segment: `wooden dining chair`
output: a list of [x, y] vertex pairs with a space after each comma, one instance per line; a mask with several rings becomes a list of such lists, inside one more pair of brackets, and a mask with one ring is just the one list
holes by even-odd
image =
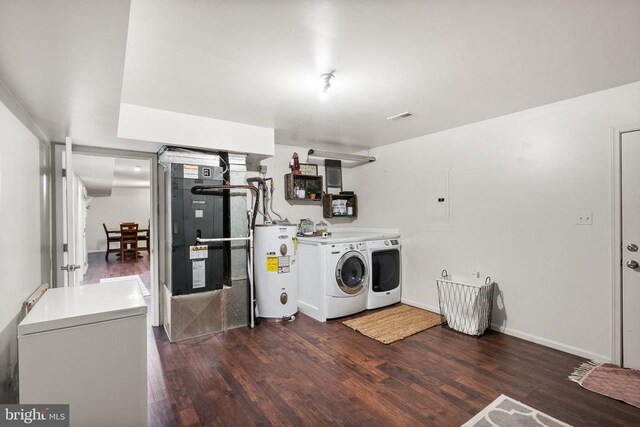
[[138, 224], [129, 222], [127, 223], [120, 223], [120, 259], [122, 263], [128, 254], [132, 254], [136, 262], [138, 259]]
[[149, 218], [147, 225], [147, 229], [145, 234], [146, 244], [146, 249], [149, 254], [150, 252], [150, 220]]
[[138, 241], [141, 242], [146, 242], [146, 247], [140, 247], [140, 251], [141, 250], [145, 249], [149, 254], [150, 252], [150, 219], [149, 219], [146, 227], [146, 231], [144, 228], [138, 235]]
[[105, 232], [107, 241], [107, 247], [105, 255], [105, 260], [108, 260], [109, 253], [120, 252], [120, 248], [111, 248], [111, 244], [114, 243], [119, 243], [120, 241], [120, 236], [113, 232], [109, 232], [105, 223], [103, 223], [103, 228]]

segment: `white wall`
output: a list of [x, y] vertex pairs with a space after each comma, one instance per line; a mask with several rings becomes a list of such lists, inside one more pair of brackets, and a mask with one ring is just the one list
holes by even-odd
[[[611, 354], [612, 304], [612, 128], [640, 124], [640, 82], [385, 146], [371, 151], [378, 161], [356, 169], [355, 189], [359, 197], [359, 218], [354, 225], [374, 227], [400, 227], [404, 244], [404, 281], [403, 300], [434, 309], [438, 304], [435, 279], [444, 267], [450, 272], [468, 274], [475, 268], [497, 280], [504, 299], [504, 310], [495, 312], [494, 321], [509, 333], [589, 357], [609, 359]], [[436, 176], [449, 172], [450, 214], [448, 218], [437, 218], [436, 192], [427, 189]], [[577, 225], [578, 215], [593, 212], [593, 226]], [[428, 120], [428, 117], [416, 117], [409, 120]]]
[[41, 284], [42, 276], [50, 273], [41, 268], [41, 199], [43, 187], [48, 183], [41, 178], [40, 161], [40, 145], [37, 138], [0, 102], [0, 228], [1, 232], [0, 237], [0, 403], [15, 400], [15, 384], [11, 385], [7, 382], [8, 369], [15, 373], [17, 358], [16, 326], [19, 319], [23, 301]]
[[274, 129], [203, 117], [125, 103], [121, 103], [118, 127], [118, 137], [145, 141], [156, 142], [178, 146], [184, 146], [187, 140], [189, 148], [203, 148], [209, 150], [229, 151], [262, 155], [272, 155], [274, 151]]
[[105, 223], [108, 228], [119, 228], [119, 223], [130, 221], [137, 222], [140, 228], [146, 228], [150, 215], [150, 188], [122, 188], [114, 187], [110, 197], [96, 197], [91, 200], [86, 219], [87, 235], [87, 248], [88, 252], [97, 252], [106, 250], [106, 236], [102, 224]]
[[[267, 166], [267, 177], [274, 177], [276, 188], [274, 194], [274, 210], [295, 224], [299, 223], [300, 219], [309, 218], [316, 223], [321, 220], [333, 226], [349, 225], [352, 224], [352, 220], [343, 218], [327, 219], [323, 218], [322, 202], [300, 201], [287, 201], [284, 196], [285, 174], [290, 173], [289, 164], [294, 152], [298, 153], [301, 163], [306, 163], [308, 148], [295, 146], [275, 144], [275, 156], [261, 161], [261, 164]], [[354, 169], [343, 168], [343, 190], [352, 190], [354, 182], [353, 177]], [[326, 176], [324, 166], [318, 166], [318, 175]], [[248, 173], [248, 176], [259, 176], [253, 171]], [[261, 223], [260, 216], [257, 223]]]

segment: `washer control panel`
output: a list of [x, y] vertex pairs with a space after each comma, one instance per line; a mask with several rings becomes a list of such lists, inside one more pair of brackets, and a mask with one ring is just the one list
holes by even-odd
[[359, 251], [363, 251], [367, 250], [367, 242], [357, 242], [355, 243], [335, 244], [331, 245], [331, 253], [336, 254], [342, 252], [357, 250]]

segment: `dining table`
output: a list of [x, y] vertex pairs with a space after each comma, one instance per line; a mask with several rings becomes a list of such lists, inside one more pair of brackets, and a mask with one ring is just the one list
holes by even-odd
[[[120, 228], [107, 228], [108, 233], [111, 234], [115, 234], [120, 235], [121, 231]], [[138, 234], [144, 234], [149, 231], [149, 228], [138, 228]]]
[[[107, 233], [116, 237], [119, 237], [121, 234], [121, 230], [119, 224], [117, 228], [113, 227], [107, 227]], [[146, 240], [147, 235], [150, 229], [148, 228], [138, 228], [138, 240]], [[147, 249], [143, 247], [138, 249], [138, 256], [142, 258], [142, 254], [140, 254], [140, 249]], [[113, 251], [117, 253], [117, 257], [121, 257], [118, 249]]]

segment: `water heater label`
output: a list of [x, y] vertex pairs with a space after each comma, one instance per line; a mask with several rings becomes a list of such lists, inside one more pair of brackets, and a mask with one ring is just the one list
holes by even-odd
[[290, 272], [290, 257], [288, 256], [281, 256], [279, 257], [278, 258], [278, 273], [286, 273]]
[[183, 167], [183, 178], [188, 179], [198, 179], [199, 177], [198, 165], [194, 165], [184, 164]]
[[268, 256], [267, 258], [266, 267], [266, 271], [269, 272], [278, 272], [278, 265], [279, 267], [278, 257], [274, 256]]
[[203, 260], [192, 261], [192, 272], [193, 282], [192, 289], [204, 288], [206, 286], [206, 282], [205, 277], [206, 279], [205, 261]]
[[201, 245], [197, 246], [190, 246], [189, 249], [190, 259], [204, 259], [208, 258], [208, 246], [206, 245]]

